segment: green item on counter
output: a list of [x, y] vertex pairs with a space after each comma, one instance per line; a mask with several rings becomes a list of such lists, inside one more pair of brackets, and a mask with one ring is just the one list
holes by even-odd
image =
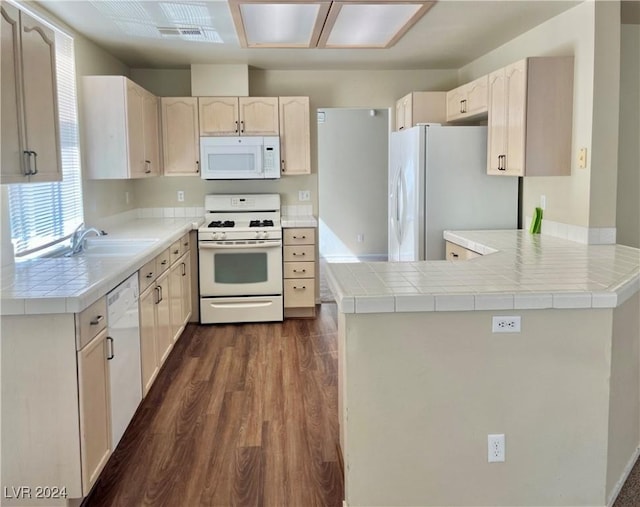
[[533, 218], [531, 222], [530, 229], [530, 234], [540, 234], [543, 214], [542, 208], [536, 206]]

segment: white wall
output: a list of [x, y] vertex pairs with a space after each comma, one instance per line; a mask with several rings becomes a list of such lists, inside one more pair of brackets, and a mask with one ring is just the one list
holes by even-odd
[[623, 244], [640, 248], [640, 117], [640, 24], [623, 24], [621, 28], [620, 101], [618, 169], [617, 204], [616, 222], [617, 228], [617, 242]]
[[[387, 248], [387, 180], [389, 113], [388, 109], [365, 109], [321, 108], [325, 120], [318, 123], [318, 156], [319, 238], [320, 255], [328, 259], [341, 260], [386, 260]], [[358, 235], [362, 235], [363, 242], [357, 240]], [[371, 116], [370, 111], [375, 111], [375, 116]]]

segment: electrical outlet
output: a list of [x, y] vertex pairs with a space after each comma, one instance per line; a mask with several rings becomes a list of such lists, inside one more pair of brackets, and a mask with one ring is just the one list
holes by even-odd
[[547, 209], [546, 208], [546, 195], [541, 195], [540, 198], [540, 208], [543, 210]]
[[521, 316], [492, 316], [492, 333], [519, 333], [521, 330]]
[[488, 462], [505, 462], [505, 434], [488, 434]]
[[298, 200], [301, 201], [309, 201], [310, 199], [310, 191], [308, 190], [300, 190], [299, 193]]
[[359, 233], [358, 235], [357, 233], [357, 242], [362, 243], [364, 242], [364, 235], [363, 233]]
[[177, 198], [178, 202], [184, 202], [184, 191], [177, 191]]
[[125, 191], [125, 203], [128, 204], [130, 203], [130, 193], [129, 191]]

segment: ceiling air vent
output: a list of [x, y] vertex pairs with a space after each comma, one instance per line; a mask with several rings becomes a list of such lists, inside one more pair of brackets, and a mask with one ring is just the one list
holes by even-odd
[[158, 27], [157, 29], [162, 36], [193, 37], [199, 37], [203, 36], [202, 28], [196, 27]]

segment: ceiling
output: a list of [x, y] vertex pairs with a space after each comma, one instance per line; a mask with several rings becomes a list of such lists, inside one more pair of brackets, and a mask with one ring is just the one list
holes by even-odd
[[[77, 0], [42, 0], [37, 3], [64, 22], [102, 47], [132, 68], [187, 68], [193, 63], [247, 64], [255, 68], [272, 69], [456, 69], [581, 2], [560, 0], [508, 0], [496, 1], [474, 0], [440, 0], [392, 47], [384, 49], [295, 49], [241, 48], [226, 0], [169, 0], [165, 1]], [[161, 35], [157, 28], [200, 27], [203, 34], [197, 37], [187, 35]]]

